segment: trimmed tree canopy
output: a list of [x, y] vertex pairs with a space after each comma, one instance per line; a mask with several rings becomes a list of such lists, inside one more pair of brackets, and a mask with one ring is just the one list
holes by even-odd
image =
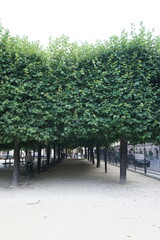
[[0, 119], [1, 134], [0, 139], [0, 143], [13, 142], [16, 138], [21, 142], [29, 141], [60, 142], [66, 144], [73, 142], [77, 144], [91, 140], [96, 144], [97, 142], [103, 145], [122, 139], [126, 139], [135, 143], [149, 141], [154, 141], [158, 143], [160, 139], [158, 134], [160, 113], [158, 109], [159, 99], [160, 54], [160, 41], [159, 37], [153, 37], [152, 32], [147, 32], [142, 25], [140, 31], [137, 35], [133, 29], [130, 36], [124, 30], [120, 37], [114, 36], [108, 41], [91, 44], [85, 43], [80, 45], [76, 42], [70, 43], [68, 37], [64, 36], [55, 40], [50, 40], [48, 49], [44, 50], [40, 47], [38, 43], [30, 43], [27, 38], [11, 37], [9, 33], [1, 27], [0, 34]]

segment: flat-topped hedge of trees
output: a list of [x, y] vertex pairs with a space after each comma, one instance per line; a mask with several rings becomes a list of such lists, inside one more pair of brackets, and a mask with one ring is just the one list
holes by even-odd
[[0, 145], [13, 144], [15, 151], [15, 155], [12, 185], [17, 186], [19, 181], [19, 151], [22, 146], [31, 142], [38, 146], [42, 144], [47, 147], [60, 144], [64, 146], [97, 146], [97, 150], [100, 146], [107, 147], [112, 143], [116, 141], [121, 141], [120, 183], [126, 183], [126, 169], [127, 141], [134, 143], [154, 142], [159, 143], [159, 123], [160, 113], [159, 106], [160, 50], [160, 38], [147, 31], [142, 24], [138, 33], [132, 28], [130, 35], [123, 30], [120, 36], [113, 36], [107, 41], [102, 42], [98, 40], [95, 44], [70, 42], [68, 37], [63, 36], [54, 40], [50, 40], [49, 46], [45, 49], [40, 46], [38, 42], [29, 42], [27, 38], [12, 37], [8, 31], [0, 27], [0, 130], [1, 128], [0, 141]]

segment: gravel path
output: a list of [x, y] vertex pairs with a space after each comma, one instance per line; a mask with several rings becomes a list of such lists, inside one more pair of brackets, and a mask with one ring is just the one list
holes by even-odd
[[[103, 162], [98, 169], [86, 160], [67, 159], [63, 163], [51, 168], [47, 171], [35, 176], [31, 181], [27, 182], [22, 178], [20, 187], [17, 189], [8, 188], [9, 178], [0, 178], [0, 197], [1, 201], [0, 208], [0, 236], [2, 240], [98, 240], [128, 240], [160, 240], [160, 181], [138, 174], [128, 171], [127, 176], [128, 180], [126, 185], [119, 185], [119, 168], [108, 164], [108, 173], [104, 174], [104, 169]], [[5, 179], [5, 184], [2, 183]]]

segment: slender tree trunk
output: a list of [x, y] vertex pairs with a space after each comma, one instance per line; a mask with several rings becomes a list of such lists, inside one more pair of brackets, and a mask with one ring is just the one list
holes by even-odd
[[40, 173], [41, 165], [41, 143], [39, 143], [38, 146], [38, 153], [37, 166], [37, 173], [39, 174]]
[[54, 160], [53, 164], [55, 165], [56, 161], [56, 144], [54, 144]]
[[62, 158], [63, 154], [63, 148], [64, 147], [60, 146], [60, 161], [62, 161], [62, 160], [63, 156]]
[[97, 157], [97, 168], [101, 167], [100, 166], [100, 152], [99, 145], [98, 143], [96, 147]]
[[120, 143], [120, 184], [125, 184], [126, 182], [126, 174], [127, 158], [127, 141], [126, 139], [122, 139]]
[[51, 165], [50, 164], [50, 160], [51, 152], [51, 148], [49, 144], [47, 147], [47, 166]]
[[85, 146], [85, 152], [84, 157], [86, 160], [87, 156], [87, 148]]
[[20, 144], [18, 139], [16, 139], [14, 143], [14, 166], [13, 171], [12, 182], [12, 186], [14, 187], [18, 187], [19, 183], [19, 175], [20, 159]]
[[61, 148], [59, 143], [58, 146], [58, 150], [57, 148], [58, 154], [58, 162], [60, 162], [61, 158]]
[[33, 161], [35, 161], [35, 154], [36, 148], [34, 146], [33, 153]]
[[90, 155], [89, 159], [90, 163], [93, 163], [94, 164], [92, 157], [93, 155], [93, 150], [91, 144], [90, 146]]
[[93, 144], [91, 144], [90, 149], [90, 162], [93, 164], [95, 164], [94, 154], [93, 149]]
[[108, 158], [109, 164], [111, 161], [111, 151], [109, 147], [108, 149]]
[[94, 151], [93, 144], [92, 147], [92, 164], [95, 164]]
[[87, 157], [89, 162], [90, 154], [90, 147], [88, 145], [88, 156]]
[[107, 173], [107, 148], [104, 149], [104, 153], [105, 167], [105, 173]]

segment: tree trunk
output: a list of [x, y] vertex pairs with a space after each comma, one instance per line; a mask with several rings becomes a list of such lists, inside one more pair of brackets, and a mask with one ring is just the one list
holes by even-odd
[[98, 143], [96, 147], [97, 157], [97, 168], [101, 167], [100, 166], [100, 152], [99, 145]]
[[33, 153], [33, 161], [35, 161], [35, 154], [36, 148], [34, 146]]
[[38, 146], [38, 153], [37, 166], [37, 173], [39, 174], [40, 173], [41, 165], [41, 143], [39, 143]]
[[68, 149], [66, 147], [66, 151], [65, 158], [69, 157], [68, 156]]
[[58, 164], [61, 160], [61, 148], [59, 143], [58, 145], [58, 150], [57, 148], [58, 158]]
[[86, 160], [87, 156], [87, 148], [85, 146], [85, 152], [84, 157]]
[[93, 144], [91, 144], [90, 149], [90, 162], [93, 164], [95, 164], [94, 156], [93, 149]]
[[125, 184], [126, 182], [126, 174], [127, 158], [127, 141], [126, 139], [122, 139], [120, 143], [120, 184]]
[[111, 161], [111, 151], [109, 147], [108, 149], [108, 158], [109, 164]]
[[90, 156], [90, 147], [88, 145], [88, 156], [87, 157], [89, 162], [90, 158], [89, 160]]
[[107, 173], [107, 149], [105, 147], [104, 151], [104, 155], [105, 165], [105, 173]]
[[53, 163], [55, 166], [56, 160], [56, 144], [54, 144], [54, 159]]
[[47, 147], [47, 166], [51, 165], [50, 164], [50, 160], [51, 152], [51, 148], [49, 144]]
[[14, 143], [14, 166], [13, 171], [12, 182], [12, 186], [14, 187], [18, 187], [19, 183], [19, 175], [20, 159], [20, 144], [18, 139], [16, 139]]

